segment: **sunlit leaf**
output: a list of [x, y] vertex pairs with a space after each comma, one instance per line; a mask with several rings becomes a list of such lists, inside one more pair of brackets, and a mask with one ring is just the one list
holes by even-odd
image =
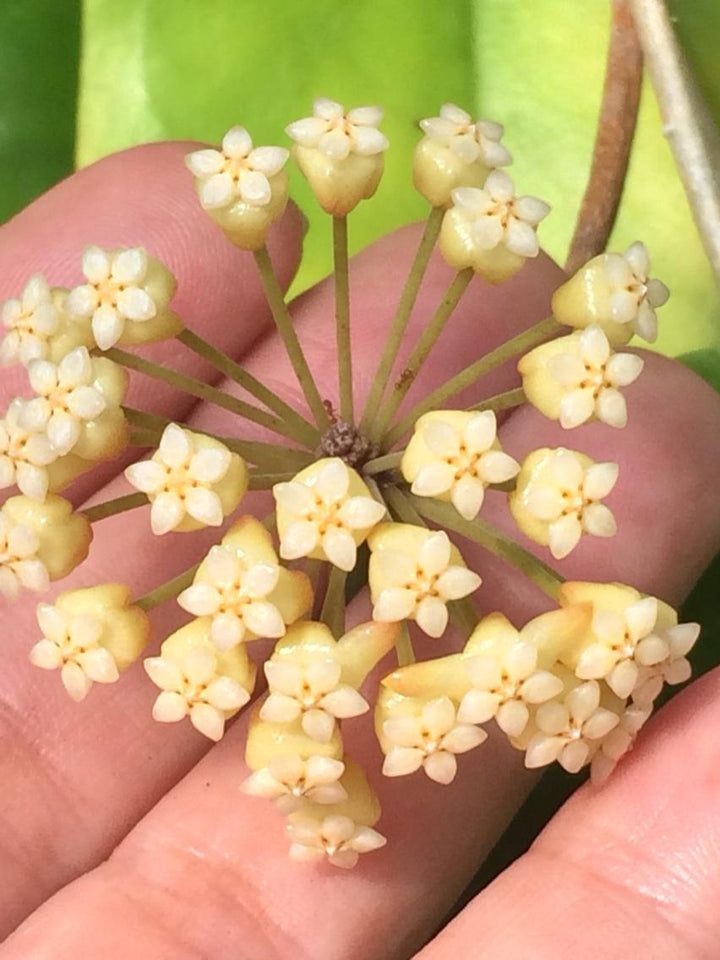
[[[261, 0], [180, 0], [160, 4], [145, 0], [85, 0], [84, 82], [81, 93], [78, 156], [81, 165], [117, 149], [148, 140], [186, 138], [217, 142], [228, 127], [238, 122], [248, 127], [257, 143], [287, 143], [283, 127], [290, 121], [309, 114], [314, 97], [325, 94], [349, 105], [381, 103], [388, 114], [383, 127], [391, 142], [385, 174], [375, 202], [361, 206], [350, 222], [351, 245], [355, 250], [391, 228], [425, 215], [425, 204], [410, 188], [411, 149], [417, 138], [417, 120], [438, 108], [440, 100], [472, 101], [470, 0], [444, 4], [423, 4], [418, 16], [411, 15], [405, 0], [386, 0], [382, 3], [337, 4], [336, 0], [278, 3]], [[298, 172], [293, 173], [292, 192], [312, 222], [297, 290], [329, 271], [330, 227]]]

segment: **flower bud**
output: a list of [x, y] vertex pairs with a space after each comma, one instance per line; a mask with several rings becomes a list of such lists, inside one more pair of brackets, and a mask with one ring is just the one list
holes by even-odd
[[377, 128], [383, 117], [383, 111], [378, 107], [363, 107], [350, 110], [346, 115], [341, 104], [320, 97], [313, 105], [313, 116], [291, 123], [285, 130], [295, 143], [292, 149], [293, 158], [308, 182], [322, 208], [328, 213], [337, 217], [346, 216], [361, 200], [372, 197], [378, 186], [383, 170], [383, 153], [388, 147], [388, 140]]
[[284, 212], [288, 197], [288, 176], [284, 167], [289, 152], [283, 147], [267, 146], [254, 148], [249, 134], [242, 126], [235, 126], [228, 131], [223, 139], [221, 149], [203, 149], [187, 155], [186, 164], [195, 177], [195, 185], [201, 204], [213, 221], [222, 228], [232, 243], [243, 249], [256, 250], [263, 246], [269, 228]]
[[134, 248], [105, 251], [96, 246], [90, 246], [83, 253], [82, 267], [87, 283], [72, 289], [65, 299], [64, 307], [73, 320], [82, 323], [90, 322], [95, 343], [100, 350], [107, 350], [116, 345], [134, 345], [160, 341], [176, 335], [183, 327], [182, 321], [167, 306], [175, 293], [176, 282], [169, 270], [158, 260], [148, 256], [143, 248]]
[[440, 249], [447, 262], [457, 270], [471, 268], [490, 283], [501, 283], [508, 279], [522, 267], [526, 258], [536, 257], [540, 251], [535, 228], [549, 212], [550, 206], [534, 197], [516, 197], [512, 180], [504, 171], [496, 170], [489, 175], [482, 190], [469, 187], [462, 187], [452, 191], [453, 207], [445, 213], [440, 234]]
[[30, 659], [33, 664], [47, 670], [60, 669], [63, 684], [72, 698], [77, 701], [84, 699], [93, 683], [111, 683], [138, 658], [147, 644], [150, 634], [150, 623], [146, 613], [138, 607], [130, 605], [130, 588], [117, 584], [103, 584], [94, 587], [68, 591], [59, 595], [54, 604], [39, 604], [36, 615], [44, 637], [31, 650]]
[[646, 248], [641, 242], [634, 242], [624, 254], [606, 253], [593, 258], [555, 291], [552, 301], [553, 314], [559, 323], [576, 328], [584, 328], [591, 324], [599, 324], [613, 346], [627, 343], [634, 333], [651, 343], [657, 338], [657, 318], [655, 310], [666, 302], [669, 296], [668, 288], [659, 280], [649, 278], [650, 264]]
[[442, 105], [440, 116], [425, 119], [419, 122], [425, 136], [416, 147], [413, 165], [413, 181], [416, 188], [434, 207], [448, 207], [452, 204], [451, 195], [453, 190], [459, 187], [483, 188], [492, 169], [512, 163], [510, 152], [500, 143], [503, 132], [503, 125], [482, 119], [473, 123], [469, 114], [452, 103]]

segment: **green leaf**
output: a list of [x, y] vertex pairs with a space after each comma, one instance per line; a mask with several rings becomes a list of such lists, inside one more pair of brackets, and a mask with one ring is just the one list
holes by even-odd
[[692, 369], [720, 393], [720, 350], [711, 348], [707, 348], [680, 355], [679, 360]]
[[[508, 144], [515, 154], [514, 175], [521, 189], [550, 201], [554, 211], [540, 229], [542, 244], [561, 262], [565, 259], [578, 209], [585, 188], [602, 92], [609, 27], [610, 4], [605, 0], [586, 0], [582, 3], [568, 3], [564, 0], [534, 0], [531, 14], [527, 5], [495, 0], [474, 0], [476, 81], [481, 112], [506, 122]], [[638, 238], [644, 240], [651, 254], [654, 274], [665, 280], [673, 294], [660, 313], [659, 350], [671, 354], [720, 343], [720, 300], [707, 259], [704, 255], [662, 126], [652, 88], [646, 80], [627, 182], [610, 248], [622, 249]], [[697, 15], [683, 24], [694, 37], [706, 30], [705, 50], [712, 41], [717, 62], [719, 30], [713, 35]], [[711, 9], [708, 0], [689, 0], [679, 6]], [[720, 94], [717, 69], [714, 88]]]
[[72, 171], [74, 158], [75, 120], [80, 38], [80, 0], [24, 0], [0, 4], [0, 167], [4, 173], [0, 181], [0, 222], [12, 215], [41, 192]]
[[[417, 120], [435, 110], [442, 98], [468, 103], [473, 99], [468, 0], [447, 4], [424, 4], [421, 15], [409, 16], [406, 0], [339, 4], [334, 0], [272, 4], [264, 0], [215, 0], [210, 4], [187, 0], [159, 4], [148, 0], [85, 0], [83, 82], [81, 93], [78, 159], [82, 165], [112, 151], [147, 140], [174, 138], [218, 142], [228, 126], [239, 122], [248, 127], [256, 143], [286, 143], [284, 125], [310, 113], [313, 98], [326, 95], [350, 105], [382, 103], [388, 115], [383, 127], [391, 142], [384, 178], [374, 202], [362, 204], [350, 220], [350, 243], [354, 251], [397, 225], [425, 216], [426, 205], [410, 188], [411, 150], [417, 138]], [[311, 228], [305, 247], [305, 259], [294, 289], [309, 285], [330, 269], [331, 223], [319, 209], [302, 177], [294, 170], [291, 191], [310, 218]]]

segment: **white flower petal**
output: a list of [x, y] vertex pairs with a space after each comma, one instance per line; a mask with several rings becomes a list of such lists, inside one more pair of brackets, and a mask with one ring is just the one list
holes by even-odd
[[284, 130], [290, 138], [301, 145], [308, 147], [315, 147], [327, 128], [325, 121], [317, 117], [308, 117], [294, 122], [288, 125]]
[[92, 685], [92, 681], [78, 664], [74, 662], [66, 662], [61, 669], [61, 677], [63, 685], [70, 696], [74, 701], [79, 702], [85, 699]]
[[226, 156], [239, 159], [245, 158], [249, 154], [252, 149], [252, 140], [247, 130], [243, 127], [239, 125], [235, 125], [228, 130], [224, 136], [222, 142], [222, 150]]
[[481, 456], [478, 465], [478, 471], [483, 481], [490, 484], [500, 484], [514, 478], [519, 473], [520, 467], [519, 463], [512, 457], [500, 450], [491, 450]]
[[99, 349], [105, 351], [113, 347], [121, 337], [124, 330], [125, 322], [124, 317], [120, 315], [118, 311], [109, 305], [102, 305], [92, 314], [92, 332]]
[[165, 469], [153, 459], [135, 463], [125, 469], [125, 476], [129, 483], [139, 491], [152, 494], [161, 490], [167, 477]]
[[414, 773], [423, 765], [424, 753], [421, 749], [401, 746], [393, 746], [385, 757], [381, 773], [388, 777], [394, 777], [408, 775]]
[[527, 706], [522, 701], [516, 700], [510, 700], [499, 706], [495, 719], [501, 730], [509, 737], [520, 737], [525, 730], [529, 721], [529, 712]]
[[415, 610], [417, 599], [415, 591], [399, 587], [389, 587], [381, 591], [375, 602], [373, 610], [373, 619], [380, 622], [398, 622], [408, 618]]
[[335, 718], [321, 709], [311, 709], [306, 711], [302, 714], [301, 723], [302, 729], [311, 739], [321, 743], [328, 743], [332, 737], [335, 726]]
[[384, 152], [389, 146], [389, 142], [386, 136], [382, 132], [375, 128], [370, 126], [360, 126], [353, 129], [352, 136], [352, 149], [355, 154], [362, 156], [372, 156]]
[[173, 469], [177, 469], [188, 464], [193, 452], [190, 440], [185, 431], [172, 422], [164, 430], [160, 441], [158, 453], [162, 462]]
[[582, 534], [582, 525], [576, 515], [572, 514], [563, 517], [551, 523], [548, 530], [549, 544], [552, 555], [557, 559], [561, 559], [569, 555], [575, 548], [579, 542]]
[[175, 529], [182, 521], [185, 516], [185, 506], [176, 493], [160, 493], [153, 502], [151, 508], [151, 530], [156, 535], [163, 535]]
[[531, 258], [537, 256], [539, 252], [539, 243], [535, 231], [531, 225], [513, 217], [509, 222], [504, 234], [504, 243], [508, 250], [522, 257]]
[[594, 503], [583, 509], [582, 522], [582, 526], [585, 531], [593, 536], [604, 537], [613, 537], [617, 532], [617, 525], [613, 514], [604, 504]]
[[563, 681], [558, 677], [549, 671], [541, 670], [534, 673], [523, 682], [520, 693], [524, 702], [532, 704], [541, 704], [561, 694], [563, 689]]
[[300, 705], [296, 700], [283, 694], [275, 693], [271, 693], [261, 708], [259, 715], [262, 720], [277, 723], [286, 723], [295, 720], [300, 714]]
[[[485, 488], [483, 482], [475, 477], [463, 476], [452, 485], [451, 499], [455, 508], [462, 517], [467, 520], [475, 520], [483, 504]], [[412, 492], [416, 493], [415, 484], [413, 484]]]
[[323, 134], [320, 138], [317, 145], [320, 152], [337, 161], [345, 159], [349, 155], [351, 147], [351, 142], [350, 138], [340, 126], [338, 126]]
[[634, 354], [624, 353], [617, 353], [611, 357], [606, 366], [606, 379], [615, 386], [626, 386], [632, 383], [639, 377], [644, 365], [644, 360], [640, 357]]
[[106, 648], [98, 647], [82, 655], [81, 664], [85, 673], [93, 682], [104, 683], [116, 682], [119, 678], [119, 672], [115, 660], [110, 652]]
[[429, 636], [436, 638], [441, 637], [447, 628], [448, 618], [448, 612], [446, 606], [440, 598], [427, 596], [422, 599], [415, 610], [415, 619], [421, 629]]
[[316, 502], [312, 492], [308, 487], [297, 481], [277, 483], [273, 488], [273, 494], [278, 505], [294, 516], [302, 517], [314, 510]]
[[59, 669], [64, 661], [59, 647], [54, 643], [47, 639], [42, 639], [31, 648], [29, 655], [30, 662], [35, 666], [47, 670]]
[[90, 246], [85, 249], [82, 258], [82, 269], [83, 273], [90, 283], [100, 283], [105, 280], [110, 276], [110, 260], [106, 252], [96, 246]]
[[280, 567], [274, 563], [261, 562], [251, 567], [242, 575], [242, 583], [243, 593], [254, 599], [265, 599], [277, 586], [280, 574]]
[[271, 177], [277, 174], [282, 168], [288, 160], [289, 154], [288, 150], [282, 147], [274, 146], [262, 146], [252, 150], [248, 157], [248, 166], [262, 173], [267, 177]]
[[317, 475], [314, 486], [315, 493], [327, 504], [337, 503], [345, 497], [348, 491], [350, 476], [346, 464], [338, 458], [332, 458], [325, 464]]
[[179, 606], [196, 617], [211, 616], [216, 613], [221, 603], [219, 592], [210, 584], [202, 581], [194, 584], [180, 593], [177, 599]]
[[224, 713], [209, 704], [203, 703], [194, 703], [190, 708], [190, 717], [192, 725], [201, 733], [209, 739], [215, 742], [221, 740], [224, 734], [225, 720]]
[[458, 566], [451, 566], [439, 576], [436, 585], [437, 592], [443, 600], [448, 601], [460, 599], [467, 596], [476, 590], [481, 584], [481, 578], [474, 572], [464, 567]]
[[447, 534], [443, 531], [434, 531], [428, 535], [418, 550], [418, 563], [426, 576], [430, 577], [437, 575], [446, 570], [450, 562], [451, 545]]
[[355, 542], [351, 534], [342, 527], [330, 526], [322, 539], [322, 549], [328, 561], [341, 570], [349, 572], [355, 567], [357, 556], [357, 550]]
[[578, 343], [581, 355], [592, 367], [602, 367], [609, 360], [611, 349], [608, 339], [601, 327], [596, 324], [591, 324], [578, 335]]
[[371, 498], [363, 496], [356, 496], [348, 498], [343, 504], [338, 512], [338, 517], [344, 525], [353, 530], [363, 530], [373, 527], [382, 520], [386, 513], [386, 509], [384, 505]]
[[190, 153], [185, 158], [186, 165], [195, 176], [200, 179], [206, 179], [216, 174], [221, 170], [224, 160], [223, 154], [217, 150], [208, 148]]
[[560, 424], [565, 429], [573, 429], [588, 421], [594, 415], [596, 403], [593, 388], [579, 388], [570, 391], [563, 396], [560, 403]]
[[142, 283], [145, 279], [147, 268], [147, 253], [142, 247], [123, 249], [117, 253], [113, 260], [111, 273], [114, 280], [121, 285], [125, 285]]
[[243, 622], [235, 613], [225, 612], [214, 617], [210, 629], [210, 638], [218, 650], [226, 651], [234, 647], [245, 638], [245, 628]]
[[449, 424], [441, 420], [433, 419], [423, 425], [422, 430], [422, 437], [424, 442], [433, 454], [440, 459], [453, 458], [459, 453], [460, 445], [460, 438], [456, 430]]
[[316, 523], [304, 520], [292, 522], [282, 536], [280, 544], [280, 554], [283, 559], [291, 560], [310, 555], [318, 545], [319, 537], [319, 531]]
[[626, 426], [628, 417], [627, 410], [627, 405], [624, 397], [619, 391], [612, 388], [605, 388], [600, 392], [595, 405], [595, 414], [599, 420], [613, 427], [621, 429]]
[[557, 382], [566, 387], [577, 387], [586, 379], [586, 367], [578, 355], [567, 353], [558, 353], [549, 359], [547, 365], [549, 373]]
[[456, 470], [451, 464], [437, 460], [424, 464], [419, 471], [412, 484], [411, 490], [414, 495], [427, 497], [436, 497], [451, 490], [455, 481]]
[[285, 633], [285, 624], [277, 607], [272, 603], [260, 601], [255, 601], [243, 607], [243, 619], [247, 628], [260, 637], [276, 639], [282, 637]]
[[236, 711], [246, 704], [250, 698], [248, 691], [235, 680], [227, 676], [220, 676], [213, 680], [204, 691], [203, 698], [212, 706], [218, 710], [225, 711]]
[[321, 699], [320, 705], [324, 711], [339, 719], [345, 719], [361, 715], [369, 711], [369, 705], [359, 692], [349, 685], [342, 685], [335, 690], [331, 691]]
[[613, 490], [618, 478], [619, 468], [616, 463], [606, 462], [608, 463], [595, 463], [587, 469], [583, 485], [583, 491], [586, 497], [591, 500], [602, 500]]
[[235, 190], [232, 178], [226, 171], [214, 175], [201, 182], [199, 194], [202, 206], [208, 209], [218, 209], [229, 205], [235, 197]]
[[130, 286], [120, 291], [117, 296], [117, 309], [121, 315], [135, 322], [147, 321], [156, 315], [157, 309], [154, 301], [145, 290], [137, 286]]
[[491, 693], [486, 690], [473, 689], [467, 692], [460, 703], [457, 715], [458, 721], [462, 723], [482, 724], [492, 719], [497, 713], [500, 701], [498, 695]]
[[457, 772], [457, 760], [453, 754], [445, 751], [439, 751], [428, 756], [424, 762], [424, 770], [428, 777], [434, 781], [441, 784], [446, 785], [453, 781]]
[[269, 204], [272, 197], [272, 193], [269, 181], [265, 174], [257, 170], [241, 170], [238, 184], [240, 196], [244, 201], [252, 206], [264, 206]]

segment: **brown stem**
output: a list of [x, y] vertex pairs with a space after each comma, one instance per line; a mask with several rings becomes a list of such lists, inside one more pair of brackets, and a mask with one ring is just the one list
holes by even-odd
[[603, 95], [589, 179], [578, 217], [565, 268], [570, 274], [605, 248], [615, 220], [624, 185], [637, 118], [642, 79], [643, 56], [628, 0], [612, 0], [612, 22]]

